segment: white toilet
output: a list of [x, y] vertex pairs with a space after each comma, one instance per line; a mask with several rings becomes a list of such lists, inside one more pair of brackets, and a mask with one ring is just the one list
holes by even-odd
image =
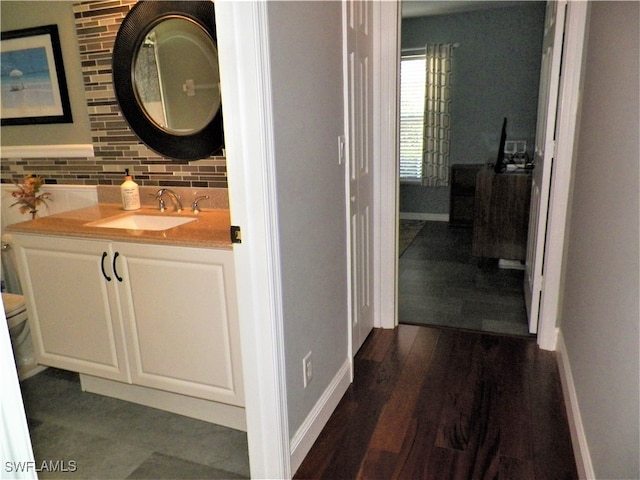
[[[17, 369], [19, 378], [23, 380], [47, 368], [37, 365], [34, 358], [32, 341], [30, 331], [27, 312], [23, 295], [16, 293], [10, 293], [2, 291], [2, 300], [7, 321]], [[2, 241], [2, 269], [3, 277], [2, 284], [5, 288], [20, 292], [19, 282], [16, 286], [17, 278], [11, 252], [11, 245]]]
[[2, 292], [2, 299], [10, 333], [16, 365], [18, 370], [23, 369], [33, 363], [33, 350], [30, 337], [30, 330], [27, 321], [27, 314], [23, 296], [14, 294]]

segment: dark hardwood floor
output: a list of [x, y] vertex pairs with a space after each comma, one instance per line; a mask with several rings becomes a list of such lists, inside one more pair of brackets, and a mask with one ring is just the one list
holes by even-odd
[[395, 330], [374, 329], [355, 359], [355, 379], [294, 477], [300, 479], [486, 479], [576, 479], [577, 474], [554, 352], [538, 350], [535, 339], [433, 327], [401, 325]]

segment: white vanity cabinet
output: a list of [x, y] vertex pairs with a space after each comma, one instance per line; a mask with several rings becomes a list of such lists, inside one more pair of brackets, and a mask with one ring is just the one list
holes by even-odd
[[[88, 390], [109, 394], [125, 387], [141, 388], [147, 398], [157, 392], [171, 392], [178, 395], [170, 401], [179, 404], [194, 398], [240, 407], [244, 404], [233, 261], [233, 252], [229, 250], [90, 240], [62, 237], [14, 234], [13, 241], [28, 303], [38, 363], [88, 374], [87, 386], [95, 382], [95, 378], [112, 380], [129, 385], [110, 384]], [[138, 401], [127, 392], [120, 397]], [[155, 406], [154, 402], [140, 401]]]
[[108, 282], [107, 278], [113, 277], [111, 262], [113, 257], [110, 243], [105, 241], [69, 239], [65, 238], [22, 235], [14, 235], [13, 240], [19, 273], [27, 305], [36, 361], [41, 364], [79, 372], [119, 381], [130, 382], [130, 376], [126, 358], [123, 323], [118, 306], [118, 294], [114, 281]]
[[232, 251], [211, 249], [158, 246], [146, 244], [114, 243], [111, 248], [120, 256], [116, 259], [116, 270], [122, 282], [116, 279], [124, 324], [131, 380], [135, 384], [239, 406], [243, 404], [237, 309]]

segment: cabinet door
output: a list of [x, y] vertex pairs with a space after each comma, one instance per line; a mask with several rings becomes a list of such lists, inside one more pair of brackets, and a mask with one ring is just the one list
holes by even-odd
[[41, 364], [120, 381], [129, 381], [124, 343], [122, 323], [118, 310], [112, 270], [112, 258], [108, 242], [80, 240], [42, 236], [14, 235], [14, 244], [19, 272], [27, 306], [36, 359]]
[[524, 260], [526, 255], [526, 246], [531, 184], [531, 175], [516, 173], [496, 174], [492, 172], [483, 171], [478, 176], [477, 188], [475, 202], [475, 211], [472, 252], [474, 256], [512, 260]]
[[120, 291], [132, 380], [136, 384], [234, 405], [243, 405], [240, 349], [232, 251], [117, 243], [113, 247], [118, 256], [117, 269], [123, 280]]

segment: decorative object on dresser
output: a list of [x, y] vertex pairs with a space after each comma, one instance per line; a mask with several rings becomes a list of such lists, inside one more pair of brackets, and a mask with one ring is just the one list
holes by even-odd
[[476, 186], [476, 177], [483, 165], [479, 164], [453, 164], [451, 168], [450, 202], [449, 225], [459, 227], [470, 227], [473, 225], [474, 213], [474, 206]]

